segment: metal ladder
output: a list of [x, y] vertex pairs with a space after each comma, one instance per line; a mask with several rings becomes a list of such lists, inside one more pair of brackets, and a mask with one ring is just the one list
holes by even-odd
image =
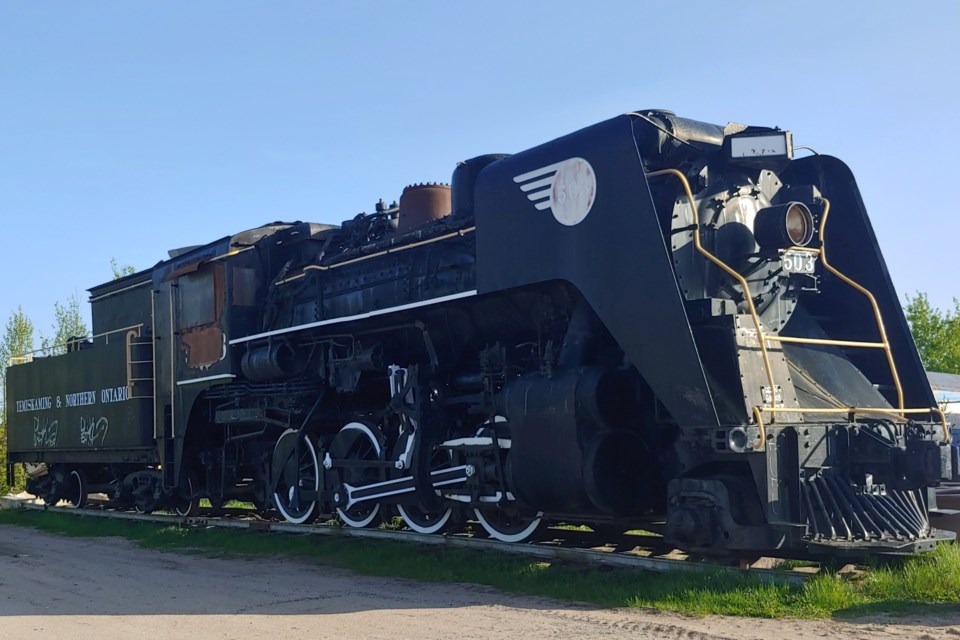
[[140, 330], [131, 330], [126, 333], [126, 363], [128, 399], [154, 399], [154, 361], [153, 338], [148, 336], [141, 336]]

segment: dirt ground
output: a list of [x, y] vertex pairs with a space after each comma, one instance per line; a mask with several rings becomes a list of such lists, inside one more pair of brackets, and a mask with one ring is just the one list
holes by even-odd
[[504, 593], [480, 586], [423, 583], [409, 580], [366, 577], [289, 560], [217, 559], [142, 549], [125, 540], [110, 538], [71, 538], [41, 533], [26, 527], [0, 525], [0, 638], [85, 640], [194, 638], [200, 640], [219, 638], [379, 638], [427, 640], [434, 638], [630, 638], [708, 640], [723, 638], [808, 640], [826, 638], [960, 640], [960, 608], [923, 620], [903, 618], [847, 623], [828, 621], [780, 621], [717, 617], [691, 618], [645, 610], [608, 610]]

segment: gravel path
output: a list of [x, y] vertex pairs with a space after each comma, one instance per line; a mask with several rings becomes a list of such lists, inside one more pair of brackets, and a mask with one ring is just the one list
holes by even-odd
[[258, 638], [277, 640], [292, 638], [390, 638], [396, 640], [511, 638], [631, 638], [705, 640], [725, 638], [810, 640], [823, 638], [960, 640], [960, 609], [923, 620], [897, 618], [892, 625], [879, 619], [855, 624], [827, 621], [779, 621], [717, 617], [691, 618], [645, 610], [607, 610], [530, 597], [506, 594], [484, 587], [368, 577], [290, 560], [216, 559], [141, 549], [127, 540], [112, 538], [72, 538], [41, 533], [30, 528], [6, 525], [0, 529], [0, 638], [84, 640]]

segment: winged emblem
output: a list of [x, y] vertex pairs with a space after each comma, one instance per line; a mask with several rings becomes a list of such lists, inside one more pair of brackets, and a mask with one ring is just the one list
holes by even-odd
[[566, 226], [573, 226], [582, 222], [592, 208], [596, 195], [597, 189], [595, 172], [589, 162], [583, 158], [576, 157], [548, 165], [516, 176], [513, 180], [532, 203], [537, 210], [550, 209], [557, 221]]

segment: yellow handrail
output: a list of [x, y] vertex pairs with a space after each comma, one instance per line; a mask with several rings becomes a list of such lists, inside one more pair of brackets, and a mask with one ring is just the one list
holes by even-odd
[[946, 443], [950, 443], [952, 439], [951, 436], [948, 422], [944, 411], [938, 407], [931, 411], [939, 415], [943, 430], [944, 434], [944, 440]]
[[885, 351], [893, 382], [897, 393], [898, 407], [903, 413], [904, 407], [904, 401], [902, 388], [879, 307], [873, 294], [863, 286], [843, 274], [828, 262], [825, 248], [824, 233], [830, 209], [830, 201], [823, 197], [824, 208], [819, 229], [820, 251], [820, 257], [824, 267], [847, 284], [866, 296], [870, 303], [874, 313], [878, 328], [881, 342]]
[[795, 247], [790, 250], [803, 250], [817, 253], [824, 267], [841, 280], [867, 297], [873, 310], [880, 337], [880, 342], [863, 342], [810, 338], [804, 338], [764, 334], [763, 340], [772, 339], [784, 342], [819, 345], [827, 345], [856, 348], [882, 348], [885, 352], [893, 383], [897, 393], [899, 411], [904, 412], [904, 405], [903, 392], [880, 310], [875, 298], [871, 292], [861, 285], [842, 273], [827, 260], [825, 240], [825, 229], [830, 209], [829, 199], [821, 198], [824, 204], [824, 209], [818, 235], [820, 243], [819, 249], [812, 249]]
[[687, 196], [692, 211], [694, 242], [697, 251], [740, 283], [754, 325], [756, 329], [766, 375], [770, 389], [772, 403], [775, 403], [775, 386], [771, 367], [760, 320], [753, 301], [747, 281], [742, 275], [704, 248], [701, 243], [699, 223], [699, 213], [688, 180], [681, 171], [674, 169], [666, 169], [647, 173], [648, 178], [666, 175], [673, 175], [679, 179]]
[[876, 342], [865, 342], [838, 340], [811, 338], [806, 338], [764, 334], [764, 339], [772, 339], [781, 342], [818, 345], [827, 345], [842, 346], [856, 348], [885, 348], [884, 343]]
[[[908, 409], [904, 408], [903, 392], [878, 304], [872, 293], [861, 285], [843, 274], [827, 261], [825, 246], [825, 228], [830, 208], [829, 200], [821, 197], [824, 207], [818, 236], [820, 243], [820, 248], [795, 247], [791, 249], [818, 254], [825, 268], [841, 280], [867, 297], [873, 309], [881, 340], [880, 342], [866, 342], [782, 336], [767, 334], [763, 331], [747, 281], [742, 275], [707, 250], [701, 243], [698, 211], [689, 182], [683, 173], [675, 169], [664, 169], [644, 174], [648, 178], [672, 175], [680, 181], [692, 210], [694, 244], [697, 251], [737, 281], [741, 287], [758, 336], [765, 372], [771, 392], [771, 406], [757, 406], [753, 408], [753, 416], [759, 430], [759, 438], [753, 450], [763, 449], [766, 442], [766, 432], [761, 411], [769, 411], [773, 423], [777, 413], [845, 413], [851, 421], [858, 412], [890, 416], [896, 419], [905, 419], [906, 414], [927, 413], [939, 415], [946, 442], [950, 442], [949, 428], [943, 411], [938, 408], [924, 408]], [[798, 408], [776, 407], [775, 386], [766, 343], [768, 339], [791, 343], [840, 346], [854, 348], [882, 348], [885, 352], [898, 399], [898, 411], [880, 408], [849, 407], [843, 408]]]

